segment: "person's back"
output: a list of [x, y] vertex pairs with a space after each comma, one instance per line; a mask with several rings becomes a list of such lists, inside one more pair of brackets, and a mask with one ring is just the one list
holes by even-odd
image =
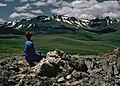
[[35, 65], [34, 62], [39, 62], [41, 59], [46, 57], [47, 56], [43, 54], [39, 54], [39, 53], [35, 51], [34, 45], [31, 39], [31, 38], [33, 34], [31, 32], [27, 32], [29, 33], [25, 33], [27, 34], [25, 35], [27, 39], [24, 45], [24, 55], [26, 60], [29, 64], [30, 66], [34, 66]]
[[25, 59], [29, 60], [33, 60], [32, 59], [35, 55], [36, 54], [35, 51], [33, 42], [29, 39], [28, 38], [24, 45], [24, 51]]

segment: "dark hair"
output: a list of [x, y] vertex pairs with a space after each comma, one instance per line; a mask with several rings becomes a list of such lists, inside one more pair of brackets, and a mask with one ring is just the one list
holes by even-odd
[[32, 32], [28, 32], [25, 34], [26, 38], [30, 38], [34, 35], [33, 34]]

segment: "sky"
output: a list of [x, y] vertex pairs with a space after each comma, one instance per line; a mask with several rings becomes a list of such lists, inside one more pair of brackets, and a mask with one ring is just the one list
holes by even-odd
[[57, 15], [61, 15], [75, 17], [79, 19], [92, 19], [98, 17], [102, 17], [109, 16], [113, 18], [120, 18], [120, 7], [119, 0], [0, 0], [0, 22], [6, 22], [15, 20], [19, 20], [25, 18], [38, 17], [36, 16], [43, 15], [53, 15], [53, 14]]

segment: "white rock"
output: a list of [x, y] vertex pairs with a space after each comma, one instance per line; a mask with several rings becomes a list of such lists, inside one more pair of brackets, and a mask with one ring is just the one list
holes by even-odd
[[69, 80], [73, 77], [71, 75], [67, 75], [66, 79]]
[[65, 81], [64, 77], [62, 77], [58, 79], [58, 81], [59, 83], [64, 82], [65, 82]]

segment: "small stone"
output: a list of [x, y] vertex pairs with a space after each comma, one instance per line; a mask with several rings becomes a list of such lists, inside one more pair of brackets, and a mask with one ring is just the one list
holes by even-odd
[[9, 69], [15, 71], [15, 72], [19, 72], [21, 70], [17, 67], [9, 67]]
[[58, 84], [57, 83], [53, 83], [52, 86], [58, 86]]
[[90, 69], [86, 71], [91, 74], [92, 73], [94, 72]]
[[91, 78], [89, 81], [89, 85], [91, 85], [95, 83], [96, 79], [95, 78]]
[[103, 70], [101, 69], [95, 69], [91, 72], [95, 73], [99, 73]]
[[58, 83], [60, 83], [65, 82], [65, 81], [64, 77], [62, 77], [58, 79]]
[[81, 72], [82, 79], [83, 78], [88, 77], [88, 74], [84, 72]]
[[8, 80], [9, 85], [16, 85], [17, 83], [13, 80]]
[[91, 69], [91, 62], [89, 61], [85, 61], [85, 63], [87, 66], [88, 70]]
[[120, 79], [120, 75], [115, 77], [116, 79]]
[[24, 85], [25, 82], [22, 78], [17, 85], [20, 86]]
[[82, 78], [81, 73], [75, 70], [72, 72], [72, 76], [76, 79], [81, 79]]
[[65, 82], [67, 83], [62, 83], [61, 86], [71, 86], [69, 82]]
[[117, 69], [116, 65], [112, 66], [114, 67], [114, 73], [116, 76], [119, 72]]
[[69, 80], [73, 77], [71, 75], [67, 75], [66, 79]]
[[120, 80], [118, 79], [119, 80], [115, 80], [115, 81], [117, 85], [118, 86], [120, 86]]
[[81, 80], [77, 81], [75, 81], [71, 83], [71, 86], [81, 86]]
[[112, 77], [113, 73], [114, 73], [112, 64], [110, 62], [108, 69], [107, 74], [109, 77], [110, 79]]

